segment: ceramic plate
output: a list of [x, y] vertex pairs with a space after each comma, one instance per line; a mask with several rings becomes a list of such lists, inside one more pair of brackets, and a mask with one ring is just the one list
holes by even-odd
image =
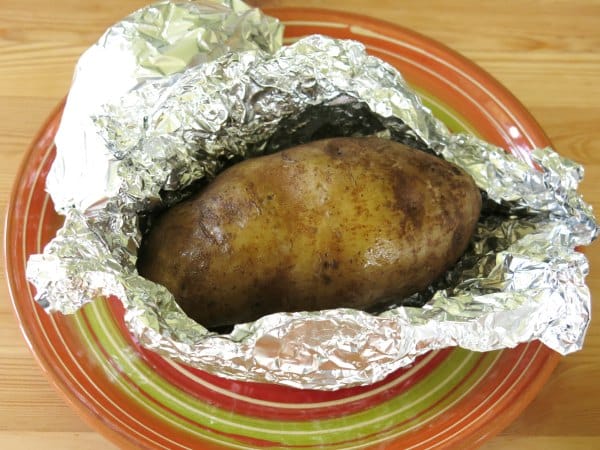
[[[510, 350], [482, 354], [454, 348], [432, 352], [418, 359], [411, 367], [399, 370], [375, 385], [329, 392], [307, 391], [269, 385], [229, 381], [170, 361], [139, 347], [124, 328], [122, 307], [116, 298], [90, 304], [73, 316], [47, 315], [32, 299], [34, 293], [24, 276], [28, 255], [40, 252], [62, 223], [44, 190], [45, 179], [54, 156], [53, 139], [62, 110], [62, 104], [49, 118], [26, 157], [17, 178], [7, 216], [5, 258], [12, 299], [26, 339], [49, 378], [92, 426], [122, 447], [215, 449], [268, 448], [336, 449], [391, 448], [414, 449], [458, 447], [474, 447], [501, 430], [520, 413], [542, 387], [559, 359], [556, 354], [536, 341]], [[370, 52], [397, 67], [420, 94], [431, 109], [454, 130], [470, 131], [524, 158], [532, 147], [549, 145], [547, 137], [521, 104], [491, 77], [469, 61], [436, 42], [398, 26], [360, 16], [318, 10], [278, 9], [267, 11], [286, 22], [286, 43], [308, 34], [317, 33], [362, 41]]]

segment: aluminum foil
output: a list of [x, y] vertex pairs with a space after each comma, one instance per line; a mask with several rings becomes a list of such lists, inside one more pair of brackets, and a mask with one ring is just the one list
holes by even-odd
[[[590, 293], [585, 284], [588, 262], [576, 248], [594, 240], [600, 231], [591, 210], [576, 191], [584, 170], [549, 149], [536, 149], [526, 161], [473, 136], [450, 133], [444, 124], [435, 118], [392, 66], [366, 53], [363, 44], [320, 36], [308, 37], [282, 48], [280, 23], [237, 1], [199, 1], [150, 5], [113, 26], [79, 61], [57, 138], [57, 157], [47, 178], [47, 188], [58, 211], [65, 216], [64, 225], [41, 254], [29, 257], [26, 276], [37, 288], [36, 300], [49, 312], [72, 313], [100, 296], [117, 296], [126, 308], [125, 321], [133, 336], [144, 346], [176, 360], [228, 378], [326, 390], [373, 383], [431, 350], [455, 345], [483, 352], [537, 339], [563, 355], [581, 348], [590, 317]], [[252, 323], [237, 325], [229, 335], [211, 333], [185, 315], [165, 288], [138, 276], [135, 267], [142, 218], [187, 196], [201, 180], [209, 179], [230, 162], [323, 137], [378, 134], [436, 154], [468, 170], [484, 194], [485, 206], [470, 249], [449, 273], [426, 291], [376, 315], [350, 309], [272, 314]]]

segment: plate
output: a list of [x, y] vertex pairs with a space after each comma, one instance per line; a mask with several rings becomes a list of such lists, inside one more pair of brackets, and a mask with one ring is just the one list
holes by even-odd
[[[63, 105], [59, 105], [44, 125], [25, 158], [15, 185], [6, 218], [5, 253], [7, 273], [13, 304], [27, 342], [51, 381], [88, 423], [123, 448], [221, 449], [260, 448], [399, 448], [408, 449], [476, 447], [508, 425], [531, 402], [556, 365], [560, 357], [537, 341], [508, 350], [480, 353], [454, 348], [431, 352], [419, 358], [412, 366], [399, 370], [375, 385], [324, 392], [226, 380], [170, 361], [139, 347], [124, 327], [122, 306], [114, 297], [89, 304], [73, 316], [48, 315], [33, 301], [34, 289], [25, 279], [26, 260], [31, 253], [40, 253], [62, 223], [43, 187], [55, 152], [53, 142]], [[412, 31], [374, 19], [332, 11], [308, 9], [273, 9], [265, 11], [286, 23], [286, 44], [313, 32], [363, 41], [369, 52], [396, 66], [436, 115], [452, 129], [469, 131], [526, 159], [531, 148], [550, 145], [549, 140], [525, 108], [508, 91], [480, 68], [446, 47]]]

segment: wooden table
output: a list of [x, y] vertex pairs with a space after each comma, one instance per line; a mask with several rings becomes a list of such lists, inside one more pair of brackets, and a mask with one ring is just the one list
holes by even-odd
[[[535, 116], [562, 154], [584, 164], [587, 175], [580, 192], [600, 211], [600, 73], [600, 2], [592, 0], [470, 2], [466, 0], [409, 2], [397, 0], [360, 1], [356, 0], [329, 0], [328, 7], [375, 16], [413, 29], [440, 41], [475, 61], [509, 88]], [[129, 12], [145, 4], [145, 0], [103, 0], [99, 2], [74, 2], [70, 0], [1, 0], [0, 8], [0, 208], [4, 213], [15, 174], [28, 145], [45, 118], [68, 90], [74, 64], [80, 53], [95, 41], [105, 28]], [[88, 427], [64, 402], [42, 375], [20, 332], [9, 302], [6, 280], [2, 279], [0, 308], [0, 449], [42, 448], [47, 449], [109, 449], [113, 446]], [[596, 320], [591, 325], [584, 350], [564, 358], [538, 397], [512, 425], [484, 446], [486, 450], [513, 449], [600, 449], [600, 323]], [[588, 283], [595, 298], [594, 313], [600, 313], [600, 257], [597, 243], [586, 251], [592, 265]], [[319, 0], [261, 2], [267, 6], [321, 6]]]

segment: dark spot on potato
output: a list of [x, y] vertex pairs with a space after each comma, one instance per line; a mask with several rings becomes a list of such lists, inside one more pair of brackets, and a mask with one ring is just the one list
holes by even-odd
[[330, 259], [332, 260], [326, 260], [322, 262], [322, 268], [326, 270], [331, 269], [336, 270], [339, 268], [339, 264], [338, 260], [334, 259]]
[[340, 264], [338, 259], [334, 258], [327, 254], [323, 255], [319, 270], [319, 276], [326, 286], [333, 282], [332, 272], [338, 271]]
[[451, 165], [449, 166], [448, 166], [450, 170], [456, 176], [462, 176], [463, 174], [463, 173], [457, 166]]
[[343, 140], [335, 139], [331, 139], [326, 145], [324, 149], [325, 154], [326, 154], [333, 158], [339, 158], [345, 155], [342, 146], [343, 144]]
[[402, 211], [406, 218], [411, 222], [415, 229], [420, 228], [423, 224], [425, 212], [423, 193], [419, 191], [418, 184], [418, 180], [407, 176], [405, 172], [400, 169], [395, 169], [392, 174], [392, 187], [395, 201], [394, 205], [395, 209]]

